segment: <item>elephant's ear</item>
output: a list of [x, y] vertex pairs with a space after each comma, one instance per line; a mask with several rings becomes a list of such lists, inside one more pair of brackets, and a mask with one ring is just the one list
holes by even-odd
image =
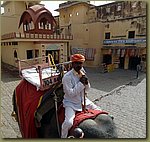
[[44, 114], [45, 114], [50, 110], [54, 108], [54, 99], [52, 98], [46, 98], [48, 99], [44, 100], [44, 103], [41, 103], [41, 104], [37, 109], [35, 112], [35, 115], [34, 113], [36, 127], [40, 127], [41, 125], [41, 121]]

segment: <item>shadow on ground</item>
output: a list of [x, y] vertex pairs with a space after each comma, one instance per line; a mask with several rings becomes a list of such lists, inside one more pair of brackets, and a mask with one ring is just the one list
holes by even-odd
[[[85, 69], [87, 73], [89, 80], [91, 84], [91, 87], [102, 91], [109, 92], [114, 89], [120, 86], [125, 85], [133, 85], [135, 86], [143, 80], [146, 76], [146, 74], [142, 72], [139, 73], [139, 79], [136, 79], [136, 71], [132, 70], [116, 69], [112, 72], [106, 73], [101, 73], [99, 68], [88, 68], [86, 67]], [[1, 66], [1, 81], [5, 82], [4, 83], [8, 82], [21, 80], [18, 69], [15, 68], [6, 64], [2, 63]]]
[[3, 81], [5, 83], [13, 81], [21, 80], [21, 77], [19, 75], [19, 71], [15, 68], [7, 64], [1, 63], [1, 81]]
[[102, 91], [109, 92], [114, 89], [120, 86], [125, 85], [134, 85], [134, 86], [141, 82], [146, 76], [146, 74], [142, 72], [139, 73], [139, 79], [136, 78], [136, 71], [134, 70], [115, 69], [113, 72], [105, 73], [101, 73], [99, 69], [100, 68], [85, 68], [86, 71], [91, 84], [91, 87]]

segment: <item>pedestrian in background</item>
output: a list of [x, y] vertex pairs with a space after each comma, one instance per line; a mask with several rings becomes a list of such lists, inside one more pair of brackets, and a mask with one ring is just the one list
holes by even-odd
[[137, 73], [136, 74], [136, 78], [139, 79], [139, 72], [141, 68], [140, 64], [138, 64], [136, 69]]

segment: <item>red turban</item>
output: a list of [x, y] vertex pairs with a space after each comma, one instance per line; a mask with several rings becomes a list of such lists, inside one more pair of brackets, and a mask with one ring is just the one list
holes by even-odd
[[85, 61], [85, 57], [83, 55], [79, 54], [75, 54], [71, 56], [71, 61], [74, 62], [84, 62]]

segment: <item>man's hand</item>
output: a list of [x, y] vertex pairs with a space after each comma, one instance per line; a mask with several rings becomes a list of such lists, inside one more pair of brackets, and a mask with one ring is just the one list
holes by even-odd
[[80, 78], [80, 82], [84, 85], [87, 85], [88, 83], [88, 78], [84, 75]]

